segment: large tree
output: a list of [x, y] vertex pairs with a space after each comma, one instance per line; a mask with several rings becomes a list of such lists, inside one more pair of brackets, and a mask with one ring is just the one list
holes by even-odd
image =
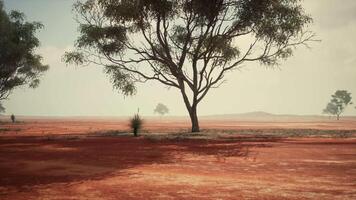
[[192, 132], [199, 132], [199, 126], [197, 112], [197, 106], [212, 88], [218, 88], [224, 81], [224, 77], [227, 73], [237, 69], [244, 63], [257, 61], [262, 64], [272, 66], [277, 65], [279, 61], [291, 56], [295, 47], [313, 40], [314, 35], [305, 29], [312, 20], [304, 11], [299, 0], [88, 0], [76, 2], [74, 8], [80, 28], [80, 35], [75, 44], [76, 50], [65, 53], [64, 60], [68, 63], [73, 63], [81, 65], [92, 63], [104, 66], [106, 73], [110, 76], [114, 86], [126, 95], [133, 95], [136, 91], [135, 83], [150, 80], [155, 80], [169, 87], [177, 88], [180, 92], [191, 119], [192, 127]]
[[25, 21], [24, 14], [17, 11], [12, 11], [8, 14], [4, 9], [2, 0], [0, 0], [0, 112], [5, 110], [1, 104], [1, 101], [7, 99], [13, 90], [21, 86], [27, 85], [32, 88], [38, 87], [39, 82], [39, 78], [48, 68], [48, 66], [41, 63], [42, 57], [34, 53], [35, 49], [39, 46], [39, 41], [36, 37], [35, 34], [38, 29], [42, 28], [42, 24], [35, 22], [29, 22]]
[[324, 114], [328, 114], [335, 115], [339, 121], [340, 116], [344, 111], [347, 106], [352, 104], [352, 98], [351, 93], [345, 90], [337, 90], [331, 97], [331, 99], [329, 103], [328, 103], [326, 107], [323, 111]]

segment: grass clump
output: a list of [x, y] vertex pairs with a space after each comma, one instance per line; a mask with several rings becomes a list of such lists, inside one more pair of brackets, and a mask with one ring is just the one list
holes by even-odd
[[138, 135], [138, 133], [142, 127], [143, 121], [141, 117], [140, 118], [139, 114], [135, 114], [134, 117], [133, 116], [130, 120], [130, 126], [132, 130], [135, 137], [139, 136]]
[[15, 115], [13, 114], [10, 116], [12, 123], [15, 123], [16, 121]]

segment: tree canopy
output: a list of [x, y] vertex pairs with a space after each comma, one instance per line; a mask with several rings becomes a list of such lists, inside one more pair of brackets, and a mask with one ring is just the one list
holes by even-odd
[[36, 37], [35, 34], [37, 30], [43, 28], [42, 24], [35, 22], [26, 22], [24, 14], [17, 11], [11, 11], [9, 14], [5, 12], [2, 1], [0, 0], [0, 111], [2, 110], [1, 101], [8, 98], [12, 91], [18, 87], [25, 85], [27, 85], [32, 88], [38, 87], [39, 82], [39, 78], [48, 68], [48, 66], [42, 64], [42, 57], [34, 52], [37, 47], [39, 47], [39, 41]]
[[244, 62], [257, 62], [264, 65], [273, 66], [292, 55], [294, 49], [299, 45], [307, 45], [309, 41], [313, 41], [314, 34], [307, 30], [308, 25], [312, 22], [311, 16], [307, 15], [301, 5], [300, 0], [118, 0], [88, 0], [76, 2], [74, 8], [80, 28], [80, 35], [75, 44], [77, 50], [65, 53], [64, 60], [68, 63], [83, 65], [93, 63], [105, 66], [105, 72], [110, 76], [114, 86], [126, 95], [133, 95], [136, 91], [136, 83], [151, 80], [157, 81], [169, 87], [177, 88], [181, 93], [192, 122], [192, 132], [200, 131], [197, 116], [197, 106], [212, 88], [217, 88], [224, 82], [226, 73], [240, 68]]
[[332, 98], [323, 111], [323, 113], [337, 116], [337, 120], [339, 120], [340, 115], [344, 112], [345, 108], [349, 105], [352, 104], [352, 98], [351, 93], [345, 90], [338, 90], [331, 96]]
[[161, 115], [165, 115], [165, 114], [169, 113], [169, 110], [167, 106], [161, 103], [158, 103], [155, 109], [154, 108], [154, 113], [157, 113]]

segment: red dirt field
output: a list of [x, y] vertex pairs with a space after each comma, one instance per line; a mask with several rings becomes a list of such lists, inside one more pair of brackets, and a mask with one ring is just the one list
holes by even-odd
[[[51, 120], [33, 120], [13, 125], [9, 124], [0, 125], [1, 130], [0, 137], [0, 199], [8, 200], [61, 199], [113, 199], [261, 199], [272, 200], [277, 199], [356, 199], [356, 138], [352, 136], [345, 138], [315, 137], [286, 137], [264, 134], [240, 134], [238, 130], [249, 129], [269, 130], [282, 129], [295, 129], [356, 130], [355, 122], [281, 122], [222, 122], [202, 121], [203, 129], [229, 129], [231, 132], [215, 134], [213, 130], [198, 135], [176, 134], [164, 134], [158, 135], [150, 132], [178, 132], [188, 127], [187, 122], [182, 121], [178, 123], [171, 122], [163, 123], [146, 122], [146, 133], [141, 137], [135, 138], [125, 134], [114, 136], [105, 136], [96, 134], [82, 135], [91, 132], [110, 130], [127, 130], [125, 123], [119, 124], [115, 121], [107, 122], [100, 120], [95, 121]], [[58, 134], [69, 134], [74, 137], [63, 137]], [[58, 135], [52, 138], [47, 135]]]
[[[67, 134], [71, 135], [76, 134], [84, 134], [102, 131], [118, 130], [128, 132], [128, 118], [81, 118], [77, 119], [71, 118], [24, 118], [25, 123], [21, 122], [15, 124], [7, 123], [0, 125], [0, 136], [30, 136], [59, 135]], [[231, 119], [223, 120], [213, 120], [201, 119], [201, 128], [211, 130], [226, 130], [267, 129], [306, 129], [329, 130], [356, 130], [356, 118], [352, 120], [343, 120], [339, 121], [331, 120], [303, 121], [240, 121]], [[144, 121], [144, 132], [157, 133], [185, 132], [189, 131], [190, 123], [188, 119], [180, 118], [174, 119], [176, 118], [149, 118]]]

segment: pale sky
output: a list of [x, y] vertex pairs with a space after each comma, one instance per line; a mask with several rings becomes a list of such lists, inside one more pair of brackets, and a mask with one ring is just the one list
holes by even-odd
[[[352, 92], [356, 103], [356, 0], [304, 0], [303, 4], [306, 10], [314, 18], [314, 23], [311, 28], [323, 42], [311, 44], [313, 49], [299, 48], [292, 57], [281, 64], [280, 69], [267, 69], [257, 63], [250, 63], [241, 71], [236, 71], [227, 75], [227, 82], [218, 89], [211, 91], [203, 101], [198, 109], [200, 115], [226, 114], [262, 111], [278, 114], [320, 114], [334, 92], [340, 88]], [[61, 62], [61, 58], [67, 48], [71, 48], [77, 36], [77, 25], [74, 21], [71, 9], [74, 0], [4, 0], [7, 11], [15, 9], [24, 12], [28, 20], [41, 22], [46, 26], [38, 35], [42, 45], [38, 51], [44, 58], [44, 63], [49, 64], [51, 69], [43, 76], [40, 86], [34, 90], [25, 88], [14, 91], [9, 100], [4, 102], [8, 114], [44, 116], [124, 116], [133, 114], [139, 108], [142, 115], [153, 115], [153, 110], [156, 104], [160, 102], [166, 104], [170, 110], [170, 115], [187, 115], [181, 96], [177, 90], [173, 89], [168, 90], [163, 86], [154, 82], [150, 82], [139, 86], [137, 95], [130, 97], [125, 97], [113, 89], [110, 81], [99, 66], [78, 67], [68, 66]], [[356, 115], [356, 109], [352, 106], [346, 110], [345, 115]]]

